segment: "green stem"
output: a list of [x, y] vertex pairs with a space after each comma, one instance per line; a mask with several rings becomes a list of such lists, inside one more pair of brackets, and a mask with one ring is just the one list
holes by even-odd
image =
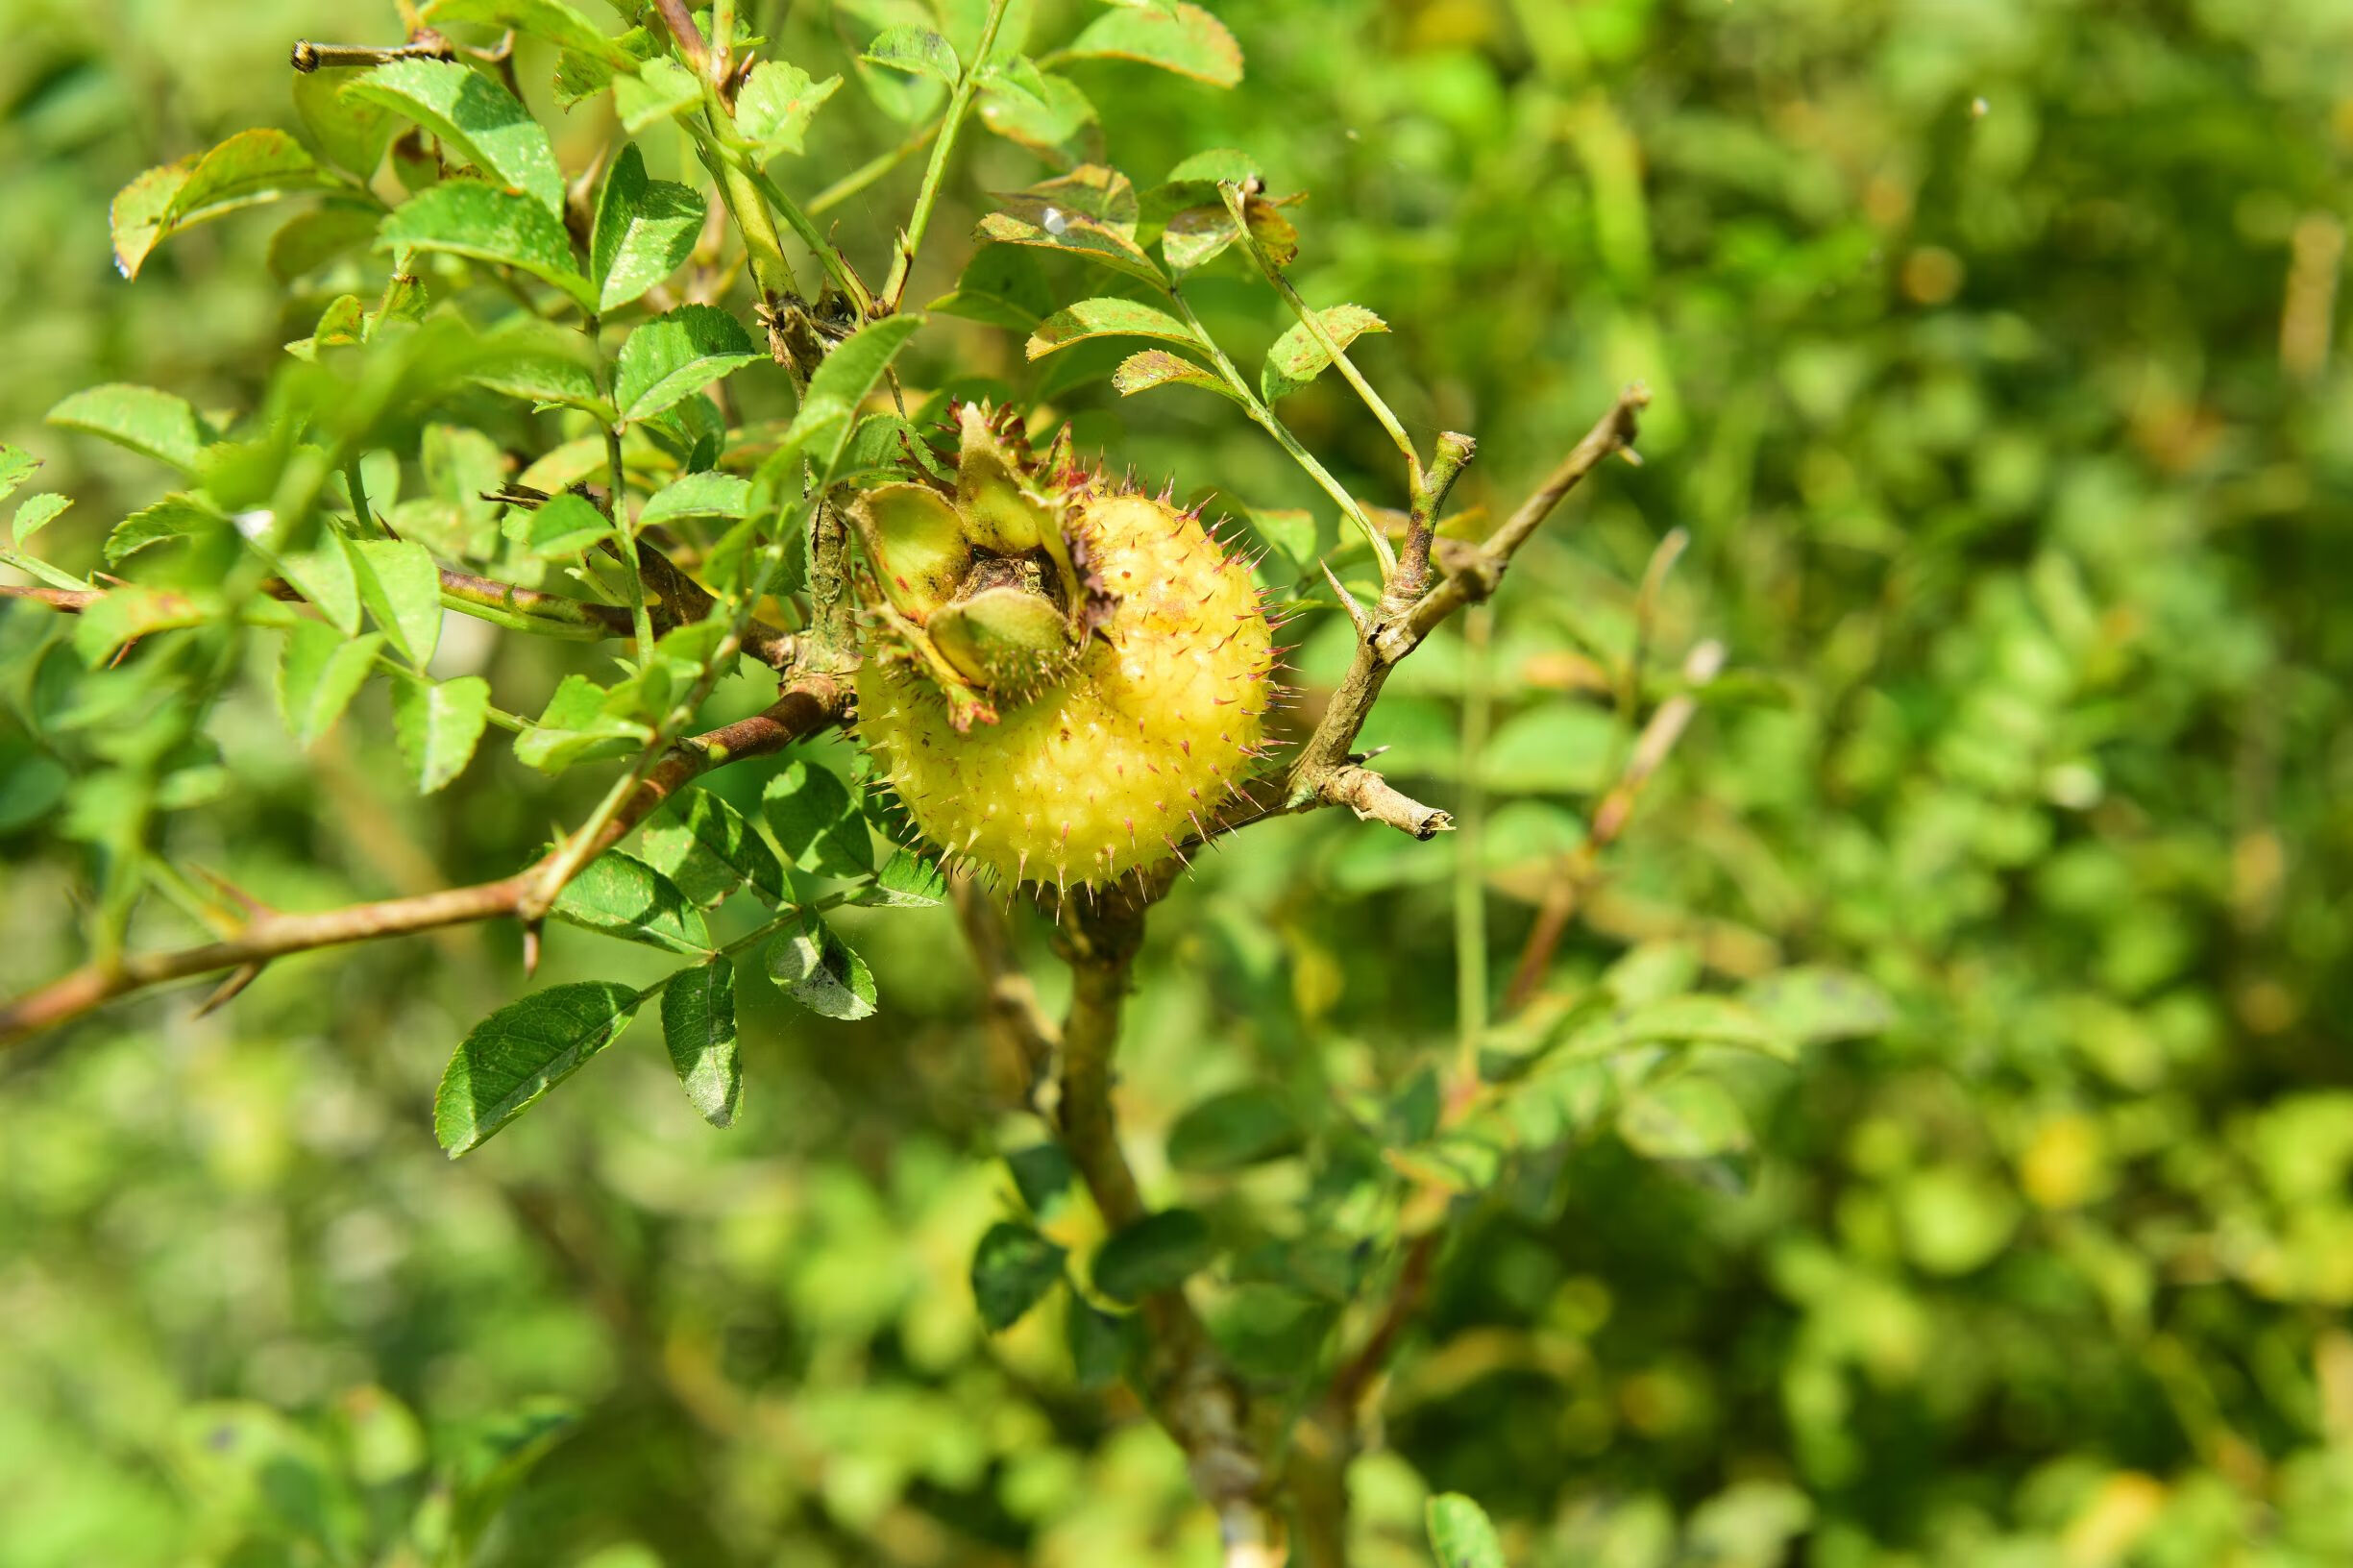
[[735, 28], [735, 0], [714, 0], [712, 11], [712, 27], [707, 40], [709, 55], [709, 69], [712, 86], [718, 86], [723, 84], [732, 67], [731, 54]]
[[355, 453], [344, 466], [344, 474], [353, 507], [355, 518], [364, 534], [375, 536], [380, 532], [369, 502], [360, 462], [360, 455]]
[[873, 298], [863, 282], [809, 216], [767, 173], [748, 160], [748, 156], [739, 152], [729, 155], [741, 161], [754, 191], [772, 205], [820, 261], [833, 282], [850, 302], [862, 318], [873, 309]]
[[893, 149], [877, 156], [826, 187], [805, 205], [804, 210], [813, 217], [836, 207], [878, 181], [906, 159], [931, 143], [941, 131], [943, 122], [935, 121]]
[[1248, 227], [1245, 200], [1238, 184], [1221, 181], [1219, 190], [1240, 238], [1266, 279], [1290, 308], [1310, 334], [1380, 422], [1408, 463], [1410, 491], [1418, 502], [1424, 489], [1424, 477], [1420, 455], [1392, 410], [1352, 363], [1341, 345], [1331, 334], [1318, 314], [1305, 302]]
[[901, 306], [912, 270], [943, 185], [947, 165], [977, 88], [980, 72], [992, 59], [1010, 0], [992, 0], [975, 57], [966, 63], [951, 97], [907, 227], [901, 231], [892, 267], [874, 314], [895, 314]]
[[444, 606], [506, 629], [574, 641], [595, 641], [618, 634], [622, 629], [601, 611], [619, 617], [619, 609], [444, 570], [440, 599]]
[[[620, 428], [617, 422], [601, 422], [606, 451], [609, 488], [608, 518], [614, 532], [616, 550], [622, 564], [637, 655], [641, 662], [650, 656], [654, 641], [650, 610], [639, 567], [627, 508], [625, 472]], [[597, 318], [591, 315], [584, 328], [593, 351], [598, 355], [600, 394], [618, 405], [617, 389], [613, 369], [603, 363]]]
[[1167, 292], [1187, 323], [1192, 328], [1200, 347], [1211, 356], [1213, 366], [1250, 416], [1330, 495], [1361, 531], [1379, 563], [1385, 582], [1396, 566], [1396, 557], [1386, 539], [1363, 510], [1360, 502], [1298, 441], [1266, 405], [1209, 333], [1179, 288], [1172, 285]]
[[[374, 660], [375, 667], [395, 677], [415, 685], [429, 686], [436, 684], [430, 677], [379, 651]], [[486, 709], [488, 722], [509, 732], [520, 733], [535, 727], [531, 723], [492, 705]]]
[[800, 293], [797, 278], [783, 251], [780, 238], [755, 178], [740, 160], [732, 160], [704, 132], [696, 131], [699, 149], [719, 185], [722, 198], [744, 237], [755, 282], [772, 309]]
[[1482, 772], [1493, 714], [1489, 649], [1492, 610], [1484, 604], [1471, 607], [1464, 620], [1466, 698], [1462, 721], [1460, 757], [1464, 783], [1458, 821], [1457, 865], [1454, 888], [1454, 925], [1458, 980], [1458, 1084], [1477, 1083], [1478, 1047], [1488, 1021], [1488, 981], [1483, 844], [1485, 801]]

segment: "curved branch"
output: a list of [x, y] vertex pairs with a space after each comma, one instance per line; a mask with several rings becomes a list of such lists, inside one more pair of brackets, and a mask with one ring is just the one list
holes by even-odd
[[[110, 1000], [179, 980], [262, 964], [287, 954], [507, 916], [516, 913], [537, 881], [544, 861], [512, 875], [490, 882], [313, 914], [264, 913], [230, 939], [176, 951], [134, 956], [111, 966], [89, 965], [0, 1008], [0, 1046], [8, 1046], [93, 1011]], [[810, 675], [795, 682], [770, 709], [684, 742], [658, 765], [599, 836], [595, 846], [600, 853], [693, 779], [722, 765], [771, 753], [841, 722], [848, 709], [848, 692], [829, 676]]]
[[[566, 639], [590, 640], [635, 635], [631, 610], [528, 588], [444, 567], [439, 570], [444, 606], [508, 628]], [[662, 613], [654, 619], [658, 631], [704, 619], [715, 602], [711, 595], [656, 550], [640, 541], [640, 566], [660, 600]], [[795, 663], [799, 642], [794, 635], [755, 620], [746, 626], [743, 650], [780, 673]], [[81, 613], [106, 597], [108, 591], [0, 585], [0, 597], [39, 602], [64, 613]], [[260, 591], [273, 599], [302, 601], [302, 592], [279, 577], [264, 578]]]
[[[1060, 947], [1073, 973], [1073, 996], [1064, 1027], [1058, 1118], [1063, 1143], [1109, 1228], [1117, 1232], [1148, 1213], [1117, 1136], [1110, 1090], [1122, 1007], [1153, 892], [1114, 888], [1091, 904], [1065, 904]], [[1279, 1561], [1262, 1498], [1266, 1471], [1248, 1433], [1249, 1397], [1221, 1357], [1181, 1286], [1148, 1295], [1140, 1305], [1149, 1343], [1135, 1382], [1160, 1424], [1185, 1453], [1195, 1488], [1217, 1513], [1229, 1568], [1257, 1568]]]
[[[1631, 451], [1639, 413], [1651, 400], [1646, 387], [1630, 385], [1556, 470], [1485, 544], [1448, 555], [1439, 581], [1408, 603], [1386, 594], [1378, 609], [1366, 610], [1340, 594], [1360, 631], [1355, 656], [1315, 727], [1286, 772], [1259, 779], [1235, 795], [1213, 821], [1186, 845], [1213, 840], [1271, 817], [1344, 805], [1361, 820], [1379, 821], [1426, 840], [1452, 827], [1449, 814], [1407, 797], [1352, 749], [1391, 671], [1455, 611], [1492, 596], [1515, 554], [1562, 498], [1610, 454]], [[1432, 478], [1450, 484], [1471, 454], [1467, 438], [1443, 439]], [[1410, 549], [1426, 543], [1418, 515]]]
[[1034, 1106], [1053, 1068], [1060, 1046], [1060, 1032], [1042, 1006], [1035, 988], [1015, 950], [1005, 919], [993, 895], [968, 871], [960, 870], [949, 875], [949, 895], [968, 950], [984, 984], [984, 999], [993, 1032], [1023, 1068], [1022, 1103]]

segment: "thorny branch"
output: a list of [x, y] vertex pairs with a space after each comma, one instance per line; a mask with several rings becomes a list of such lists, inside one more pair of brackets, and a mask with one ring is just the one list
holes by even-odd
[[1447, 489], [1469, 459], [1474, 446], [1466, 436], [1444, 435], [1410, 521], [1406, 551], [1378, 607], [1368, 611], [1340, 596], [1360, 630], [1356, 654], [1313, 730], [1284, 775], [1240, 793], [1203, 837], [1212, 839], [1270, 816], [1337, 804], [1424, 841], [1453, 826], [1449, 814], [1411, 799], [1389, 784], [1352, 749], [1391, 671], [1455, 612], [1493, 596], [1517, 552], [1563, 497], [1611, 454], [1631, 452], [1640, 412], [1651, 400], [1646, 386], [1631, 384], [1565, 459], [1491, 537], [1479, 547], [1437, 552], [1438, 580], [1425, 591], [1409, 594], [1403, 585], [1430, 569], [1437, 512]]
[[[233, 937], [195, 947], [127, 958], [114, 965], [89, 965], [0, 1008], [0, 1047], [89, 1013], [110, 1000], [168, 983], [227, 969], [243, 971], [290, 953], [514, 915], [522, 908], [543, 875], [544, 861], [514, 874], [485, 883], [314, 914], [260, 913]], [[848, 709], [848, 691], [829, 676], [806, 675], [790, 682], [776, 702], [761, 713], [683, 742], [658, 764], [598, 836], [598, 850], [607, 847], [696, 777], [720, 766], [772, 753], [842, 722]]]
[[[1140, 1306], [1149, 1334], [1137, 1385], [1158, 1420], [1185, 1454], [1195, 1488], [1217, 1514], [1227, 1568], [1276, 1568], [1281, 1532], [1264, 1506], [1265, 1470], [1247, 1430], [1251, 1410], [1247, 1394], [1211, 1341], [1207, 1329], [1180, 1286], [1149, 1296]], [[1144, 1217], [1148, 1212], [1117, 1137], [1112, 1100], [1113, 1058], [1134, 961], [1142, 943], [1149, 896], [1114, 891], [1093, 902], [1066, 903], [1058, 945], [1073, 975], [1073, 995], [1062, 1034], [1062, 1064], [1057, 1113], [1062, 1141], [1110, 1230], [1117, 1231]]]

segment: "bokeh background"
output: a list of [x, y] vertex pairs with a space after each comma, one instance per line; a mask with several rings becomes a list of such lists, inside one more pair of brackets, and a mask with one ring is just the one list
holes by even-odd
[[[2314, 1568], [2353, 1561], [2353, 925], [2352, 670], [2353, 380], [2337, 336], [2353, 181], [2353, 8], [2316, 0], [1220, 0], [1250, 71], [1231, 94], [1117, 62], [1067, 67], [1104, 111], [1106, 156], [1143, 183], [1202, 147], [1249, 148], [1304, 205], [1301, 287], [1391, 322], [1360, 355], [1417, 432], [1479, 432], [1462, 503], [1507, 508], [1632, 376], [1657, 391], [1640, 470], [1613, 467], [1521, 558], [1482, 663], [1451, 632], [1406, 670], [1369, 734], [1407, 786], [1446, 806], [1489, 797], [1475, 865], [1331, 815], [1270, 825], [1204, 863], [1157, 922], [1127, 1047], [1123, 1108], [1157, 1195], [1280, 1214], [1299, 1192], [1284, 1163], [1240, 1181], [1171, 1173], [1159, 1145], [1175, 1115], [1216, 1089], [1272, 1082], [1305, 1107], [1407, 1081], [1454, 1037], [1456, 886], [1482, 883], [1493, 975], [1508, 973], [1551, 854], [1573, 843], [1626, 742], [1605, 670], [1632, 641], [1634, 582], [1670, 528], [1692, 542], [1656, 606], [1658, 663], [1713, 635], [1731, 661], [1558, 956], [1556, 989], [1631, 962], [1733, 985], [1783, 964], [1836, 965], [1885, 992], [1894, 1023], [1737, 1083], [1756, 1141], [1742, 1180], [1691, 1181], [1595, 1129], [1506, 1200], [1465, 1206], [1354, 1485], [1361, 1563], [1422, 1564], [1421, 1497], [1460, 1488], [1494, 1511], [1516, 1562], [1544, 1567]], [[226, 1014], [197, 1021], [186, 996], [126, 1007], [0, 1061], [0, 1566], [366, 1562], [367, 1511], [429, 1454], [477, 1467], [548, 1425], [480, 1561], [521, 1565], [1208, 1564], [1215, 1548], [1173, 1450], [1126, 1400], [1075, 1389], [1051, 1321], [984, 1336], [965, 1279], [973, 1240], [1005, 1209], [1008, 1065], [992, 1058], [952, 921], [939, 911], [844, 922], [881, 980], [882, 1016], [846, 1026], [797, 1014], [748, 971], [746, 1115], [724, 1134], [695, 1118], [647, 1024], [486, 1150], [452, 1165], [429, 1136], [429, 1090], [453, 1043], [518, 986], [512, 933], [477, 930], [282, 963]], [[255, 122], [289, 124], [288, 41], [391, 37], [391, 8], [331, 0], [0, 0], [0, 428], [82, 504], [50, 531], [83, 553], [159, 485], [135, 460], [40, 426], [64, 392], [119, 378], [243, 407], [324, 300], [268, 276], [269, 215], [233, 217], [173, 241], [128, 285], [107, 254], [106, 202], [133, 174]], [[418, 890], [516, 865], [601, 781], [551, 783], [491, 748], [460, 783], [421, 804], [393, 786], [380, 690], [307, 759], [291, 750], [258, 684], [223, 716], [234, 789], [175, 828], [182, 850], [289, 908]], [[0, 989], [19, 990], [75, 963], [80, 867], [49, 835], [55, 794], [14, 717], [0, 722]], [[1081, 432], [1147, 474], [1280, 507], [1317, 500], [1222, 404], [1071, 389]], [[1286, 411], [1361, 494], [1397, 500], [1381, 434], [1329, 380]], [[811, 191], [900, 133], [846, 89], [786, 181]], [[1038, 179], [1033, 156], [988, 141], [938, 230], [931, 293], [949, 284], [973, 190]], [[795, 0], [786, 52], [825, 75], [878, 8]], [[1247, 347], [1277, 329], [1275, 306], [1233, 266], [1198, 290], [1211, 322]], [[835, 213], [853, 255], [878, 257], [913, 181], [904, 170]], [[986, 327], [943, 324], [931, 374], [1005, 372], [1019, 345]], [[636, 953], [557, 932], [554, 977], [635, 973]], [[546, 690], [558, 671], [535, 649], [483, 650], [501, 683]], [[1303, 680], [1330, 677], [1334, 629], [1307, 622]], [[1494, 707], [1492, 743], [1460, 744], [1469, 692]], [[1042, 3], [1035, 37], [1063, 38], [1087, 8]], [[1020, 928], [1051, 993], [1043, 932]]]

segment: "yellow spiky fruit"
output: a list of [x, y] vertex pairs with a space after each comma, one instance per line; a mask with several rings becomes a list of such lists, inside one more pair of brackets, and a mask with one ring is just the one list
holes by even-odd
[[1096, 887], [1175, 856], [1250, 774], [1274, 688], [1272, 632], [1245, 562], [1206, 530], [1197, 513], [1115, 486], [1063, 462], [1031, 460], [1016, 428], [970, 407], [961, 413], [964, 444], [953, 499], [920, 487], [897, 487], [856, 512], [870, 563], [879, 625], [858, 677], [859, 732], [918, 827], [945, 851], [1009, 884]]

